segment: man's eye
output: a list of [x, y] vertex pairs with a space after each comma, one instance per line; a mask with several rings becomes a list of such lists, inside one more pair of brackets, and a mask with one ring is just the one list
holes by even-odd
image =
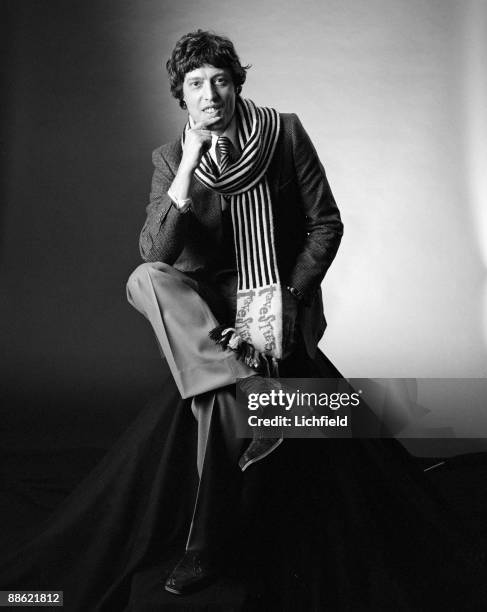
[[194, 81], [190, 83], [193, 88], [198, 87], [199, 87], [201, 83], [198, 81]]
[[216, 83], [219, 85], [226, 85], [227, 83], [227, 79], [223, 78], [220, 78], [216, 80]]

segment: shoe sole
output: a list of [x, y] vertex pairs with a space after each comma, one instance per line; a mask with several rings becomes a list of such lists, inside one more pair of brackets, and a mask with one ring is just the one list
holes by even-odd
[[179, 590], [173, 587], [168, 586], [165, 584], [164, 586], [165, 590], [173, 594], [178, 595], [188, 595], [203, 589], [210, 585], [215, 579], [215, 575], [213, 574], [200, 581], [195, 584], [184, 589]]
[[269, 448], [266, 452], [255, 458], [248, 461], [241, 469], [242, 473], [244, 471], [250, 466], [263, 459], [269, 455], [271, 453], [283, 442], [283, 438], [280, 438], [276, 443]]

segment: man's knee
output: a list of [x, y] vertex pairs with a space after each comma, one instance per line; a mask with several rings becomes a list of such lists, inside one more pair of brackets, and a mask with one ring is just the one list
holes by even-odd
[[142, 301], [149, 295], [153, 295], [155, 289], [159, 299], [181, 293], [196, 289], [194, 281], [183, 273], [172, 266], [163, 262], [147, 262], [141, 264], [133, 271], [128, 280], [126, 285], [128, 301], [135, 307], [140, 310], [142, 305]]
[[146, 262], [141, 264], [133, 271], [129, 277], [127, 285], [133, 285], [138, 284], [142, 282], [146, 282], [152, 274], [159, 272], [159, 273], [171, 275], [174, 268], [168, 264], [161, 262]]
[[152, 286], [156, 278], [158, 286], [165, 285], [173, 285], [183, 280], [183, 275], [173, 267], [163, 262], [147, 262], [139, 265], [131, 274], [127, 282], [127, 291], [134, 291]]
[[130, 304], [142, 312], [144, 297], [153, 290], [154, 281], [154, 277], [157, 276], [157, 284], [160, 286], [166, 284], [172, 277], [172, 272], [173, 268], [169, 265], [162, 262], [146, 262], [139, 265], [130, 275], [126, 284], [127, 298]]

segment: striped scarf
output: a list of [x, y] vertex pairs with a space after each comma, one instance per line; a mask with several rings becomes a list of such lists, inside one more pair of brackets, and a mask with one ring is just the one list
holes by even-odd
[[238, 275], [236, 319], [233, 327], [220, 326], [211, 332], [210, 336], [224, 348], [233, 350], [252, 368], [272, 374], [277, 371], [277, 361], [282, 355], [282, 293], [276, 259], [272, 205], [270, 191], [266, 174], [276, 146], [280, 129], [279, 114], [273, 109], [258, 107], [250, 100], [237, 97], [236, 110], [238, 138], [242, 153], [239, 159], [228, 165], [220, 174], [209, 153], [204, 154], [195, 172], [197, 179], [206, 187], [228, 198], [230, 202]]

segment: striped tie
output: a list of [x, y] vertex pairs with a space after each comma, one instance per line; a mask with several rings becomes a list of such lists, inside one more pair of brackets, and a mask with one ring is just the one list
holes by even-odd
[[217, 141], [216, 146], [219, 156], [219, 164], [220, 174], [223, 174], [231, 163], [231, 155], [233, 148], [232, 142], [228, 137], [224, 136], [220, 136]]

